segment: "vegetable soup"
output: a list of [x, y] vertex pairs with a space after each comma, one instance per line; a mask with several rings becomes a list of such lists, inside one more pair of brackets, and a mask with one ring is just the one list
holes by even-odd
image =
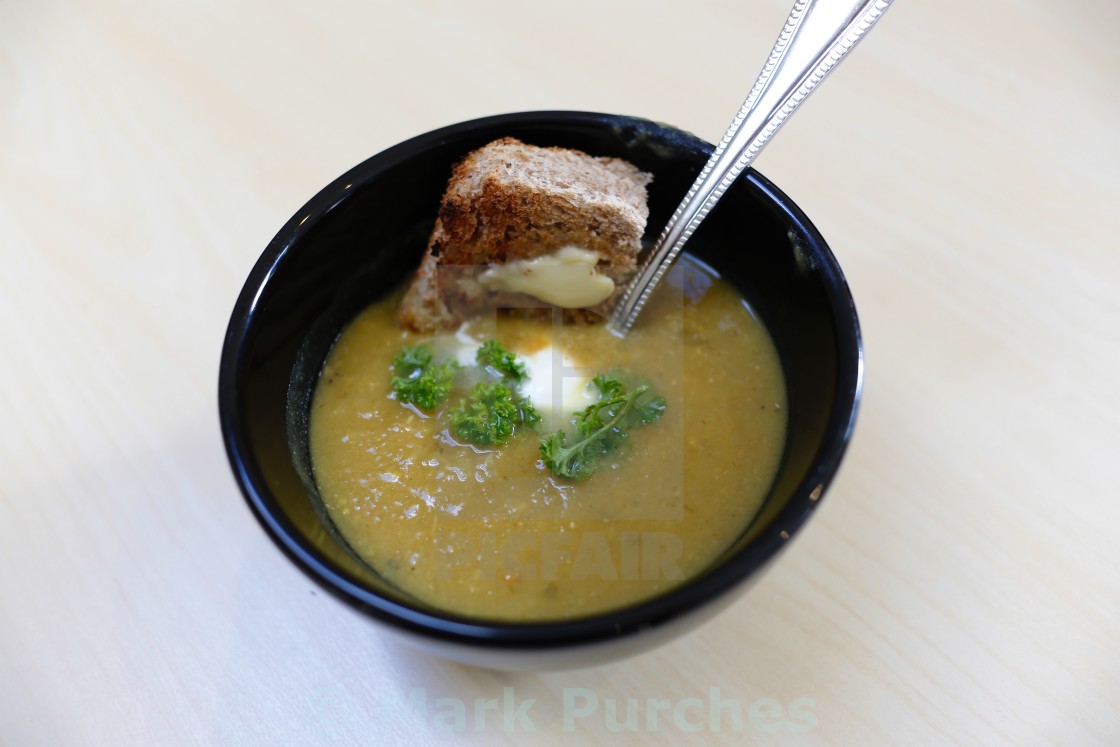
[[316, 386], [309, 418], [313, 475], [328, 514], [354, 554], [388, 581], [427, 605], [491, 620], [541, 621], [581, 617], [653, 597], [701, 571], [741, 535], [761, 508], [780, 463], [787, 425], [785, 388], [779, 358], [766, 330], [734, 289], [686, 256], [678, 262], [624, 342], [601, 325], [563, 325], [554, 321], [493, 314], [472, 320], [454, 334], [427, 336], [401, 330], [395, 319], [399, 295], [377, 302], [355, 317], [333, 345]]

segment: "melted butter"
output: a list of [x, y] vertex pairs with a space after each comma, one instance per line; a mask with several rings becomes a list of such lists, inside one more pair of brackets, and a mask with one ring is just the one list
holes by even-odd
[[519, 358], [526, 366], [529, 380], [522, 386], [522, 393], [528, 396], [544, 419], [543, 427], [548, 431], [563, 427], [574, 412], [581, 410], [598, 400], [597, 394], [592, 392], [591, 378], [586, 369], [563, 350], [550, 344], [529, 355], [519, 354]]
[[593, 306], [607, 299], [616, 288], [612, 279], [596, 271], [599, 256], [592, 251], [574, 246], [566, 246], [551, 254], [528, 260], [518, 260], [492, 267], [480, 276], [479, 281], [486, 289], [523, 293], [562, 308], [581, 308]]

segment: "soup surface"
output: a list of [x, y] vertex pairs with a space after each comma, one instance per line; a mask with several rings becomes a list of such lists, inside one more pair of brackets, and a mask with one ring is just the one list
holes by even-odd
[[[354, 319], [333, 346], [316, 386], [309, 420], [313, 475], [330, 517], [355, 554], [406, 594], [437, 608], [485, 619], [529, 621], [585, 616], [653, 596], [702, 571], [741, 534], [760, 509], [779, 465], [786, 432], [786, 392], [778, 357], [768, 334], [735, 290], [686, 257], [679, 262], [624, 342], [602, 326], [566, 326], [544, 320], [491, 315], [474, 320], [453, 336], [425, 337], [401, 330], [395, 322], [397, 296], [372, 305]], [[395, 400], [391, 384], [393, 358], [404, 345], [426, 344], [437, 356], [452, 357], [493, 336], [521, 357], [549, 364], [531, 366], [533, 392], [541, 392], [543, 423], [522, 430], [504, 447], [479, 447], [459, 442], [449, 425], [448, 413], [469, 391], [459, 384], [445, 403], [428, 413]], [[577, 482], [557, 478], [540, 460], [540, 437], [569, 425], [570, 412], [595, 400], [583, 385], [588, 377], [618, 369], [641, 378], [668, 402], [661, 419], [632, 431], [623, 450], [605, 461], [591, 477]]]

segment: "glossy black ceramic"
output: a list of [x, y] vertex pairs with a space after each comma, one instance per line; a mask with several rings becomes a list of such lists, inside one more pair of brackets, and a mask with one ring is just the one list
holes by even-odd
[[250, 273], [231, 316], [220, 365], [219, 398], [221, 425], [232, 469], [253, 513], [287, 556], [318, 583], [406, 639], [440, 655], [495, 668], [562, 668], [592, 664], [642, 651], [686, 629], [728, 604], [783, 547], [810, 515], [836, 471], [852, 431], [861, 389], [862, 355], [856, 311], [841, 270], [822, 237], [793, 202], [756, 171], [739, 178], [694, 236], [687, 249], [740, 289], [767, 326], [778, 348], [788, 385], [790, 425], [785, 453], [768, 501], [755, 523], [707, 572], [657, 598], [627, 608], [573, 621], [529, 624], [498, 623], [454, 616], [413, 601], [352, 560], [323, 524], [307, 491], [311, 481], [306, 446], [306, 407], [315, 374], [339, 329], [363, 306], [399, 285], [418, 264], [453, 162], [471, 150], [504, 135], [530, 143], [574, 147], [595, 155], [620, 156], [655, 175], [650, 190], [650, 232], [659, 230], [704, 163], [713, 146], [681, 131], [641, 119], [584, 112], [536, 112], [496, 116], [458, 124], [413, 138], [366, 160], [320, 191], [278, 232]]

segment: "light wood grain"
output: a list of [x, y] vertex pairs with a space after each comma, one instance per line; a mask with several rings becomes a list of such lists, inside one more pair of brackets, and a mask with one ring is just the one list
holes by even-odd
[[[800, 745], [1114, 745], [1120, 737], [1120, 501], [1115, 494], [1120, 368], [1120, 98], [1117, 94], [1119, 6], [1109, 0], [897, 3], [849, 61], [807, 104], [756, 164], [813, 216], [845, 266], [860, 309], [867, 346], [867, 391], [856, 437], [839, 479], [809, 526], [760, 584], [710, 625], [658, 651], [601, 669], [534, 675], [482, 672], [398, 649], [357, 614], [319, 592], [271, 545], [246, 508], [228, 471], [216, 419], [217, 360], [228, 314], [246, 273], [275, 230], [314, 192], [348, 167], [397, 141], [444, 124], [493, 113], [550, 108], [613, 111], [664, 120], [714, 140], [740, 102], [789, 8], [785, 2], [357, 2], [0, 2], [0, 215], [4, 265], [0, 275], [0, 744], [464, 744], [680, 742]], [[816, 724], [761, 718], [736, 733], [726, 713], [719, 732], [686, 733], [664, 713], [650, 732], [612, 735], [600, 713], [565, 726], [563, 696], [574, 687], [619, 700], [727, 698], [761, 710], [807, 698]], [[442, 735], [433, 720], [436, 699], [502, 699], [505, 687], [531, 706], [535, 735], [503, 730], [500, 720]], [[697, 81], [690, 65], [700, 58], [727, 71], [724, 79]], [[423, 688], [432, 711], [424, 715], [408, 704]]]

